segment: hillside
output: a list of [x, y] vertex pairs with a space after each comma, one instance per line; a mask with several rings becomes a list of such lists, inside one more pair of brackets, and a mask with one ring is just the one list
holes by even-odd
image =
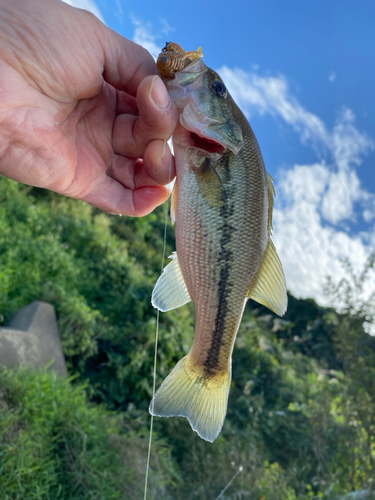
[[[3, 325], [20, 308], [37, 299], [52, 303], [56, 308], [63, 345], [71, 380], [66, 383], [45, 372], [35, 373], [4, 370], [0, 374], [0, 489], [5, 499], [102, 499], [140, 498], [147, 444], [149, 420], [148, 407], [151, 397], [156, 314], [150, 302], [151, 292], [160, 272], [166, 207], [159, 207], [152, 215], [139, 219], [106, 215], [84, 203], [0, 178], [0, 318]], [[227, 417], [222, 433], [214, 444], [204, 442], [193, 432], [185, 419], [156, 419], [150, 498], [197, 499], [216, 498], [241, 464], [244, 469], [225, 494], [227, 499], [277, 500], [319, 498], [334, 499], [353, 491], [372, 487], [375, 472], [374, 455], [375, 395], [375, 339], [364, 331], [363, 324], [371, 318], [370, 306], [351, 305], [351, 287], [337, 290], [346, 292], [347, 308], [340, 312], [319, 306], [312, 299], [300, 300], [290, 295], [288, 313], [282, 320], [254, 302], [247, 305], [233, 356], [233, 377]], [[188, 352], [194, 334], [194, 305], [188, 305], [160, 316], [157, 387], [181, 357]], [[174, 228], [167, 222], [167, 256], [174, 250]]]

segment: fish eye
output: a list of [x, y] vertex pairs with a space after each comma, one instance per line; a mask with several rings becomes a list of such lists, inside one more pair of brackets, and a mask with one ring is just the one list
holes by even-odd
[[160, 58], [161, 63], [163, 64], [167, 64], [169, 60], [169, 56], [167, 55], [162, 55]]
[[212, 90], [214, 94], [221, 98], [225, 98], [227, 95], [227, 90], [223, 82], [216, 80], [212, 83]]

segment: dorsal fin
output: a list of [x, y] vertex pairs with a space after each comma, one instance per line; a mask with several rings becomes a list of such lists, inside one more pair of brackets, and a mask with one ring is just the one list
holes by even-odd
[[273, 183], [274, 181], [271, 175], [267, 172], [268, 195], [269, 202], [268, 217], [268, 232], [270, 236], [272, 233], [273, 228], [272, 219], [273, 214], [274, 202], [275, 191]]
[[287, 306], [287, 293], [285, 279], [281, 263], [276, 251], [275, 247], [271, 239], [269, 239], [268, 245], [263, 257], [263, 261], [257, 274], [250, 285], [246, 296], [264, 305], [277, 314], [281, 316], [285, 313]]

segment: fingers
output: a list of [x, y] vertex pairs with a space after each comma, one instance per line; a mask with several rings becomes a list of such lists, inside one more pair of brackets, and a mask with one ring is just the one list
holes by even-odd
[[109, 213], [133, 216], [143, 216], [151, 212], [157, 206], [166, 201], [170, 193], [169, 189], [162, 185], [172, 182], [175, 176], [174, 160], [167, 142], [160, 140], [154, 140], [147, 146], [143, 160], [137, 160], [115, 155], [106, 174], [100, 178], [91, 192], [81, 199]]
[[175, 176], [175, 170], [173, 157], [166, 141], [156, 140], [150, 143], [146, 150], [143, 161], [136, 160], [117, 155], [113, 156], [111, 164], [106, 174], [102, 175], [95, 183], [89, 193], [78, 197], [104, 211], [114, 214], [119, 214], [131, 216], [143, 216], [151, 212], [157, 206], [166, 201], [170, 193], [169, 189], [163, 186], [173, 180]]
[[155, 140], [150, 142], [145, 152], [143, 159], [143, 163], [137, 174], [136, 181], [136, 187], [144, 185], [149, 185], [152, 181], [160, 185], [164, 185], [170, 183], [175, 177], [175, 165], [174, 158], [171, 152], [167, 141]]
[[136, 160], [118, 155], [114, 155], [107, 173], [111, 177], [116, 180], [124, 186], [132, 190], [139, 189], [143, 187], [158, 186], [164, 185], [169, 183], [175, 178], [175, 167], [174, 160], [169, 147], [166, 141], [158, 140], [153, 140], [147, 147], [144, 155], [143, 160]]
[[87, 196], [80, 198], [102, 210], [112, 214], [132, 216], [142, 216], [146, 215], [155, 209], [159, 205], [166, 201], [170, 193], [166, 187], [143, 187], [135, 190], [127, 189], [115, 180], [104, 174], [92, 191]]
[[127, 157], [136, 158], [142, 158], [149, 143], [153, 140], [167, 140], [171, 135], [178, 121], [178, 114], [176, 106], [170, 99], [166, 88], [159, 77], [155, 76], [153, 77], [146, 77], [140, 84], [137, 93], [137, 101], [139, 116], [124, 114], [118, 115], [115, 120], [113, 131], [113, 142], [114, 152]]
[[116, 115], [127, 114], [138, 115], [138, 108], [136, 98], [124, 92], [116, 90], [117, 97], [116, 108]]

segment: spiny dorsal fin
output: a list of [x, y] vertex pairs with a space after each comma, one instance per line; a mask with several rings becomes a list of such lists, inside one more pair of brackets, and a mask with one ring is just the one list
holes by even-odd
[[276, 251], [275, 246], [270, 238], [264, 255], [262, 263], [257, 275], [248, 289], [247, 296], [248, 297], [264, 305], [277, 314], [281, 316], [285, 313], [287, 306], [287, 293], [285, 279], [281, 263]]
[[274, 205], [274, 201], [275, 191], [273, 183], [274, 181], [271, 175], [267, 172], [268, 195], [269, 202], [268, 217], [268, 232], [271, 236], [273, 228], [272, 219]]
[[173, 260], [165, 267], [154, 288], [151, 300], [153, 306], [163, 312], [177, 308], [191, 301], [179, 263], [177, 253], [173, 252], [172, 256]]
[[174, 224], [176, 220], [177, 203], [178, 199], [178, 189], [177, 178], [176, 178], [174, 183], [172, 192], [171, 201], [171, 209], [170, 214], [172, 222], [172, 224]]

